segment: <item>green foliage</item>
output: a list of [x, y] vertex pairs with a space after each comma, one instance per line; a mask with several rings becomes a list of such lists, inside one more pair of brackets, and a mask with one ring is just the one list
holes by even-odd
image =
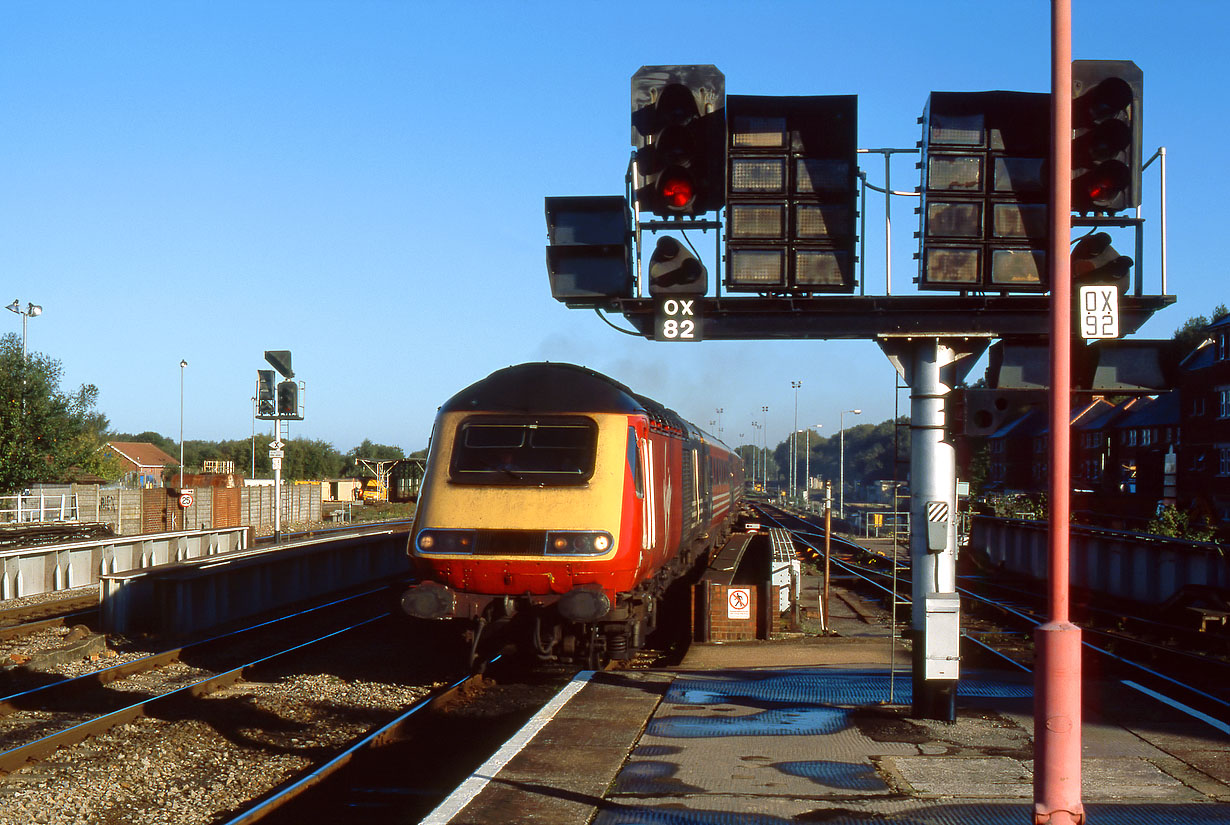
[[[287, 481], [363, 476], [366, 471], [355, 466], [354, 457], [392, 459], [404, 457], [402, 449], [396, 446], [376, 444], [368, 440], [343, 455], [331, 444], [320, 439], [291, 439], [285, 440], [282, 476]], [[248, 438], [220, 441], [184, 440], [184, 463], [188, 473], [200, 472], [205, 461], [232, 461], [236, 473], [251, 477], [255, 465], [255, 477], [270, 478], [273, 473], [268, 455], [270, 435], [267, 431]], [[179, 457], [179, 443], [152, 431], [138, 434], [112, 434], [108, 440], [154, 443], [172, 456]], [[179, 469], [173, 465], [164, 474], [169, 480]], [[412, 456], [425, 457], [425, 448]]]
[[[968, 465], [964, 470], [964, 474], [970, 483], [971, 494], [975, 496], [981, 495], [983, 487], [986, 483], [990, 472], [990, 448], [984, 441], [969, 459]], [[961, 474], [961, 468], [958, 468], [958, 473]]]
[[[891, 419], [877, 424], [860, 424], [846, 427], [844, 434], [845, 479], [848, 486], [878, 480], [894, 479], [894, 455], [903, 463], [902, 469], [897, 471], [898, 480], [904, 480], [904, 466], [910, 456], [910, 433], [907, 417], [900, 417], [899, 422], [903, 425], [898, 428]], [[841, 473], [842, 436], [840, 432], [824, 438], [814, 429], [810, 436], [810, 472], [812, 476], [836, 482]], [[788, 441], [783, 441], [774, 449], [770, 463], [770, 479], [780, 466], [780, 477], [784, 484], [791, 456]], [[801, 483], [807, 471], [807, 449], [808, 437], [805, 431], [799, 438], [795, 453], [797, 463], [797, 476]]]
[[1049, 509], [1047, 496], [1043, 494], [1030, 495], [1018, 494], [996, 495], [986, 497], [982, 502], [981, 510], [997, 517], [1006, 518], [1020, 518], [1044, 521], [1049, 519]]
[[139, 434], [119, 433], [112, 433], [107, 440], [112, 441], [143, 443], [149, 443], [158, 447], [168, 454], [178, 456], [179, 448], [178, 441], [151, 431], [146, 431]]
[[1179, 343], [1180, 357], [1185, 356], [1197, 347], [1204, 339], [1205, 335], [1204, 330], [1209, 324], [1226, 316], [1230, 311], [1225, 304], [1218, 304], [1213, 310], [1211, 319], [1202, 315], [1190, 317], [1174, 332], [1173, 339]]
[[779, 470], [780, 465], [773, 453], [766, 453], [763, 447], [745, 444], [737, 447], [736, 451], [744, 461], [746, 479], [751, 482], [753, 466], [755, 469], [755, 479], [758, 484], [762, 478], [761, 461], [767, 461], [767, 473], [770, 480], [775, 479], [781, 474]]
[[1147, 530], [1156, 535], [1199, 541], [1209, 541], [1213, 539], [1216, 530], [1204, 523], [1192, 523], [1191, 514], [1172, 505], [1168, 505], [1161, 508], [1155, 518], [1150, 521]]
[[362, 443], [347, 453], [345, 457], [353, 467], [356, 458], [363, 458], [379, 460], [393, 460], [405, 458], [405, 454], [400, 447], [374, 443], [367, 438]]
[[41, 353], [31, 353], [23, 360], [21, 337], [12, 333], [0, 337], [0, 491], [18, 491], [35, 482], [61, 482], [69, 480], [75, 471], [84, 470], [102, 475], [112, 469], [105, 460], [94, 454], [102, 447], [107, 418], [94, 410], [98, 396], [97, 387], [88, 384], [71, 393], [60, 389], [62, 370], [59, 362]]

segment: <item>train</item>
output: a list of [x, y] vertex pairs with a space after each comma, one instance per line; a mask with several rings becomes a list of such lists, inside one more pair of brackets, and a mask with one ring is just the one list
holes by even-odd
[[400, 596], [401, 610], [417, 619], [447, 622], [460, 630], [462, 648], [474, 666], [486, 636], [543, 660], [596, 666], [635, 655], [658, 624], [668, 591], [686, 601], [686, 584], [722, 546], [745, 511], [743, 460], [724, 443], [660, 404], [593, 370], [568, 363], [540, 362], [506, 367], [461, 390], [440, 407], [435, 419], [419, 501], [407, 547], [418, 581]]

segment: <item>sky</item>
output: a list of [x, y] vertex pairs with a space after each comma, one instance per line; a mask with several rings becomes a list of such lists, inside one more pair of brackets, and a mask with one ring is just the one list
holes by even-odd
[[[616, 332], [589, 310], [571, 310], [551, 298], [544, 261], [546, 196], [621, 194], [630, 153], [630, 77], [641, 65], [712, 63], [725, 73], [727, 94], [858, 94], [860, 147], [915, 147], [921, 136], [918, 120], [930, 91], [1049, 90], [1049, 4], [1041, 2], [858, 0], [625, 4], [586, 2], [283, 2], [7, 2], [0, 4], [0, 303], [39, 304], [44, 313], [28, 321], [28, 347], [62, 362], [66, 390], [91, 382], [115, 432], [181, 434], [186, 440], [249, 438], [254, 380], [265, 350], [290, 349], [306, 412], [290, 435], [327, 441], [344, 452], [366, 439], [412, 451], [426, 446], [436, 408], [455, 392], [505, 365], [540, 360], [575, 362], [612, 376], [735, 445], [753, 441], [752, 421], [765, 421], [771, 447], [797, 425], [836, 434], [843, 409], [845, 424], [876, 423], [910, 410], [887, 358], [871, 341], [655, 343]], [[1213, 83], [1230, 75], [1230, 6], [1210, 0], [1178, 0], [1165, 4], [1074, 0], [1073, 57], [1133, 60], [1145, 71], [1144, 153], [1167, 147], [1168, 289], [1178, 300], [1143, 327], [1142, 336], [1167, 338], [1187, 319], [1230, 299], [1221, 263], [1208, 252], [1222, 220], [1209, 194], [1230, 178], [1230, 154], [1213, 150], [1230, 124], [1230, 108]], [[910, 294], [917, 269], [914, 201], [893, 199], [892, 248], [893, 294]], [[1161, 293], [1158, 164], [1144, 175], [1146, 293]], [[884, 294], [883, 197], [868, 198], [866, 263], [869, 294]], [[895, 156], [892, 188], [917, 187], [916, 156]], [[881, 154], [863, 162], [872, 185], [885, 183]], [[21, 332], [22, 318], [0, 312], [0, 333]]]

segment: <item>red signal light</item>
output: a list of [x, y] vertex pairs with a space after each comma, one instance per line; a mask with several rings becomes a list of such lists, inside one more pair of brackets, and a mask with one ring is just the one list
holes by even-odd
[[1073, 80], [1072, 207], [1075, 212], [1115, 212], [1139, 205], [1141, 198], [1143, 72], [1131, 61], [1101, 61], [1077, 60], [1072, 63]]
[[661, 194], [669, 207], [680, 210], [688, 208], [695, 197], [695, 189], [691, 178], [677, 171], [664, 177], [661, 187]]
[[1126, 190], [1130, 182], [1130, 171], [1121, 163], [1110, 161], [1081, 177], [1078, 181], [1078, 191], [1083, 190], [1084, 200], [1095, 206], [1103, 206], [1113, 204]]

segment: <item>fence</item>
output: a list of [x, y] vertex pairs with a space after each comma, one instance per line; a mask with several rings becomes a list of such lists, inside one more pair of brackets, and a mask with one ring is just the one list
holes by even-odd
[[77, 496], [70, 493], [64, 493], [48, 495], [41, 492], [39, 494], [7, 496], [0, 497], [0, 524], [42, 523], [51, 522], [79, 522]]
[[[198, 487], [194, 489], [192, 505], [180, 507], [178, 492], [170, 488], [128, 489], [73, 484], [69, 485], [40, 485], [36, 495], [22, 496], [22, 514], [37, 510], [43, 518], [23, 517], [23, 522], [64, 520], [106, 524], [118, 535], [127, 535], [195, 529], [207, 530], [240, 526], [252, 526], [262, 533], [272, 531], [274, 519], [274, 487]], [[285, 485], [281, 490], [283, 527], [316, 523], [322, 521], [320, 484]], [[73, 506], [64, 505], [64, 513], [72, 513], [71, 517], [57, 518], [61, 510], [49, 506], [44, 511], [30, 505], [41, 501], [49, 502], [71, 501]], [[0, 524], [5, 522], [3, 504], [16, 497], [0, 498]]]

